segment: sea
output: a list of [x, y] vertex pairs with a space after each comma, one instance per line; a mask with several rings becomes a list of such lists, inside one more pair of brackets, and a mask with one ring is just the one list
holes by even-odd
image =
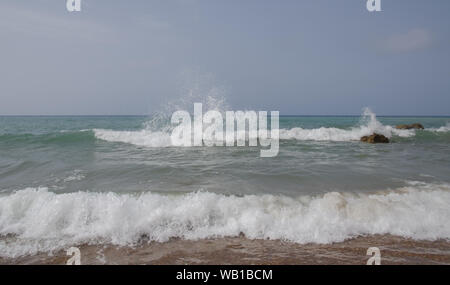
[[[330, 245], [358, 238], [377, 237], [393, 237], [408, 241], [445, 243], [445, 256], [449, 259], [450, 214], [450, 117], [379, 116], [367, 109], [357, 116], [281, 116], [279, 126], [280, 136], [278, 156], [260, 157], [261, 147], [239, 146], [228, 147], [212, 146], [176, 147], [171, 145], [170, 120], [157, 115], [141, 116], [0, 116], [0, 257], [5, 262], [41, 255], [49, 256], [75, 246], [100, 248], [106, 246], [121, 249], [153, 244], [201, 242], [239, 239], [243, 243], [258, 241], [288, 243], [290, 247], [305, 245]], [[386, 144], [371, 144], [360, 142], [361, 137], [374, 133], [384, 134], [391, 142]], [[421, 123], [425, 129], [399, 130], [397, 124]]]

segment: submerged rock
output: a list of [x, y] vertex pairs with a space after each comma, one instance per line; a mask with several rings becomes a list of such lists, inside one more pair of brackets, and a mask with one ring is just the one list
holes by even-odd
[[385, 136], [380, 134], [373, 133], [375, 134], [373, 134], [369, 136], [365, 136], [361, 137], [360, 141], [370, 143], [389, 143], [389, 139]]
[[396, 129], [424, 129], [423, 125], [419, 123], [416, 123], [412, 124], [404, 124], [398, 125], [397, 124]]

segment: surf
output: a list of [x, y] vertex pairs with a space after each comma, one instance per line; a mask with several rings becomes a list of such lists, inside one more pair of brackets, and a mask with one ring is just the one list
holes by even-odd
[[[334, 142], [351, 141], [359, 141], [361, 137], [375, 133], [382, 134], [389, 138], [394, 136], [406, 138], [415, 136], [415, 130], [401, 130], [389, 125], [384, 125], [378, 121], [375, 113], [366, 107], [361, 117], [359, 124], [353, 127], [347, 128], [328, 127], [312, 128], [313, 129], [299, 127], [287, 128], [279, 128], [279, 136], [280, 140], [317, 141], [330, 141]], [[174, 146], [171, 142], [170, 138], [172, 129], [163, 124], [163, 126], [156, 130], [147, 127], [138, 131], [119, 131], [100, 129], [94, 129], [95, 136], [99, 139], [112, 142], [118, 142], [134, 144], [139, 146], [154, 147], [165, 147]], [[247, 140], [258, 138], [258, 133], [251, 133], [247, 136]]]
[[450, 185], [415, 182], [409, 182], [406, 186], [372, 193], [329, 192], [322, 195], [303, 195], [290, 197], [281, 195], [227, 195], [201, 191], [175, 195], [146, 192], [139, 194], [98, 193], [94, 192], [55, 193], [46, 188], [28, 188], [0, 196], [0, 255], [10, 257], [55, 251], [76, 244], [110, 244], [122, 246], [132, 246], [144, 240], [149, 241], [164, 242], [174, 238], [193, 240], [211, 238], [243, 236], [250, 239], [272, 239], [289, 241], [301, 244], [310, 243], [332, 243], [363, 235], [388, 234], [415, 239], [433, 240], [450, 238], [450, 209]]

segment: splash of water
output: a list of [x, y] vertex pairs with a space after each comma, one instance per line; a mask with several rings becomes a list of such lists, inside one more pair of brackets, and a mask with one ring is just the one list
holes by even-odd
[[188, 78], [180, 89], [180, 96], [174, 100], [170, 100], [161, 106], [160, 106], [159, 111], [155, 112], [148, 121], [143, 124], [144, 130], [151, 131], [171, 132], [173, 126], [171, 126], [170, 121], [172, 114], [176, 111], [184, 110], [192, 113], [193, 109], [194, 103], [202, 103], [204, 112], [212, 110], [221, 112], [223, 114], [230, 108], [226, 100], [226, 95], [225, 88], [217, 85], [210, 76], [196, 74], [194, 79], [191, 73], [190, 75], [184, 75]]

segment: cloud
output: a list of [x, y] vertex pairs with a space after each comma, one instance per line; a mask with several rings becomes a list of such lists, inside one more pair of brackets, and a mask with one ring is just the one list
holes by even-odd
[[387, 51], [392, 52], [407, 52], [419, 50], [426, 48], [431, 45], [432, 41], [431, 35], [429, 31], [425, 29], [412, 29], [406, 33], [394, 35], [388, 38], [382, 42], [382, 48]]

